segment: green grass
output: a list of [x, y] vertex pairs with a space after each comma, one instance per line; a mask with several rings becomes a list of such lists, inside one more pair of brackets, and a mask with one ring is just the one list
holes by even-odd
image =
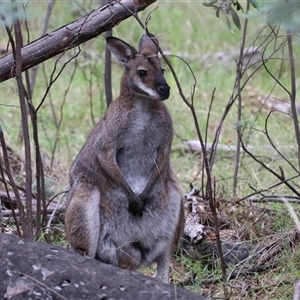
[[[218, 52], [227, 55], [238, 52], [241, 41], [241, 32], [235, 28], [233, 33], [228, 29], [224, 18], [217, 19], [214, 10], [204, 7], [200, 1], [170, 2], [160, 1], [139, 15], [143, 21], [156, 5], [148, 26], [151, 32], [158, 36], [162, 49], [173, 55], [182, 56], [192, 69], [196, 79], [194, 102], [201, 133], [205, 133], [208, 112], [213, 90], [215, 89], [215, 97], [210, 116], [207, 141], [211, 143], [217, 126], [232, 92], [236, 75], [235, 63], [222, 64], [215, 56]], [[53, 180], [51, 188], [58, 192], [65, 189], [68, 184], [68, 171], [72, 161], [84, 143], [95, 122], [104, 114], [105, 106], [103, 77], [104, 67], [104, 36], [99, 37], [80, 46], [81, 52], [77, 59], [68, 64], [59, 78], [53, 85], [39, 113], [39, 127], [40, 141], [46, 165], [46, 173]], [[264, 130], [268, 109], [264, 108], [260, 111], [259, 98], [264, 97], [272, 90], [272, 98], [288, 101], [288, 95], [278, 85], [273, 89], [274, 81], [263, 68], [255, 73], [242, 92], [243, 101], [242, 116], [243, 121], [254, 122], [254, 130], [249, 137], [249, 143], [253, 152], [272, 169], [279, 171], [279, 165], [284, 171], [286, 177], [297, 174], [292, 167], [271, 148], [266, 136], [260, 131]], [[171, 96], [166, 102], [174, 121], [175, 136], [173, 146], [172, 161], [183, 191], [188, 191], [190, 181], [200, 187], [201, 181], [199, 174], [202, 158], [201, 154], [182, 151], [183, 140], [198, 139], [191, 113], [178, 94], [176, 85], [170, 71], [166, 71], [167, 80], [171, 87]], [[0, 120], [6, 139], [16, 152], [23, 156], [22, 146], [18, 140], [20, 128], [20, 113], [16, 83], [13, 79], [0, 84], [1, 95], [0, 102]], [[273, 141], [293, 165], [297, 166], [297, 152], [292, 120], [287, 114], [275, 113], [270, 117], [268, 128]], [[244, 197], [254, 191], [250, 188], [264, 189], [278, 182], [276, 178], [246, 155], [242, 161], [236, 198]], [[235, 153], [218, 152], [213, 170], [218, 198], [230, 200], [233, 196], [232, 192], [233, 174], [235, 163]], [[262, 221], [256, 224], [255, 233], [259, 231], [263, 235], [256, 236], [252, 234], [253, 242], [278, 232], [284, 233], [294, 225], [284, 204], [264, 204], [272, 212], [266, 223]], [[262, 286], [269, 286], [271, 282], [280, 282], [288, 275], [291, 281], [300, 276], [298, 265], [299, 252], [295, 249], [291, 254], [288, 250], [282, 256], [278, 271], [267, 272], [256, 277]], [[75, 2], [61, 1], [55, 3], [54, 11], [49, 26], [49, 32], [85, 14], [82, 7], [88, 12], [96, 6], [95, 2], [89, 1], [82, 2], [80, 8]], [[30, 41], [38, 37], [47, 2], [36, 2], [30, 1], [27, 6]], [[132, 17], [114, 28], [114, 35], [133, 45], [137, 44], [144, 31]], [[33, 102], [36, 107], [41, 101], [57, 58], [52, 58], [39, 67], [37, 82], [33, 97]], [[291, 298], [293, 286], [280, 283], [275, 289], [266, 288], [247, 294], [246, 299], [286, 299]], [[199, 280], [207, 278], [211, 271], [183, 256], [181, 263], [173, 272], [174, 278], [182, 279], [182, 273], [187, 274], [196, 273]], [[191, 86], [194, 84], [193, 77], [185, 63], [175, 56], [170, 58], [186, 96], [190, 99]], [[236, 145], [237, 137], [234, 125], [237, 119], [237, 105], [234, 105], [225, 120], [220, 140], [223, 145]], [[257, 34], [264, 25], [261, 15], [250, 19], [246, 45], [259, 45], [263, 38], [257, 39]], [[113, 86], [114, 96], [118, 95], [122, 67], [113, 61]], [[267, 67], [277, 75], [283, 58], [288, 58], [286, 49], [283, 54], [279, 52], [274, 56], [278, 59], [267, 62]], [[288, 61], [284, 61], [282, 67], [281, 83], [290, 90], [290, 74]], [[292, 193], [282, 185], [265, 194], [283, 195]], [[57, 64], [58, 70], [75, 53], [76, 49], [65, 54]], [[298, 36], [294, 41], [296, 67], [300, 67], [298, 58], [300, 53]], [[0, 45], [6, 45], [7, 39], [4, 28], [0, 26]], [[271, 41], [266, 53], [271, 53], [276, 41]], [[203, 287], [192, 286], [191, 290], [203, 292]], [[251, 205], [247, 202], [241, 209], [250, 209]], [[254, 69], [250, 68], [246, 73], [248, 77]], [[60, 235], [56, 242], [63, 245]], [[215, 270], [215, 276], [220, 276], [219, 270]], [[263, 232], [262, 225], [269, 227]], [[232, 225], [237, 220], [233, 216]], [[297, 205], [293, 208], [299, 213]], [[55, 141], [57, 141], [56, 149], [54, 154]]]

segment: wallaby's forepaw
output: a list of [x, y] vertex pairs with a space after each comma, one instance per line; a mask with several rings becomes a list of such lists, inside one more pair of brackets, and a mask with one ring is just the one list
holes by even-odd
[[142, 200], [138, 197], [137, 197], [133, 200], [129, 201], [129, 210], [132, 214], [134, 216], [139, 216], [139, 217], [143, 216], [144, 208], [144, 204]]

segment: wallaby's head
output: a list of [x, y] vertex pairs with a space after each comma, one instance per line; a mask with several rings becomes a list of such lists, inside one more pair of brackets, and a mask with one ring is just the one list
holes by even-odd
[[166, 100], [169, 96], [170, 88], [163, 75], [164, 70], [162, 69], [158, 55], [158, 50], [156, 44], [158, 45], [157, 39], [152, 35], [144, 35], [139, 42], [139, 50], [137, 50], [125, 42], [115, 37], [109, 37], [106, 39], [109, 48], [116, 57], [125, 67], [125, 73], [123, 79], [126, 83], [126, 87], [130, 90], [131, 93], [145, 97], [158, 100]]

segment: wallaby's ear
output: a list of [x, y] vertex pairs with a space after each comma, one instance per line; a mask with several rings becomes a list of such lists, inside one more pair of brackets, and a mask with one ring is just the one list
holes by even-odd
[[158, 50], [156, 46], [156, 44], [159, 45], [158, 41], [154, 35], [150, 33], [148, 34], [143, 35], [139, 43], [139, 53], [147, 55], [156, 55], [158, 54]]
[[108, 47], [110, 50], [121, 63], [126, 64], [129, 60], [134, 58], [137, 52], [134, 48], [125, 42], [120, 39], [113, 37], [107, 37], [106, 40]]

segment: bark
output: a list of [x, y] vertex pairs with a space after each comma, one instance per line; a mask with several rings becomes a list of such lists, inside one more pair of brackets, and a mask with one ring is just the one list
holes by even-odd
[[[45, 35], [38, 39], [22, 47], [21, 56], [22, 54], [22, 71], [29, 69], [40, 63], [45, 61], [57, 55], [81, 44], [91, 39], [96, 37], [102, 33], [109, 30], [113, 27], [129, 17], [136, 12], [141, 11], [157, 0], [115, 0], [104, 6], [94, 10], [85, 16], [54, 31]], [[12, 52], [0, 58], [0, 83], [10, 78], [15, 77], [15, 62]]]
[[0, 233], [0, 272], [1, 276], [0, 285], [0, 299], [9, 299], [13, 300], [22, 299], [30, 299], [34, 300], [41, 299], [73, 300], [92, 299], [115, 299], [132, 300], [136, 299], [149, 300], [157, 299], [162, 300], [208, 300], [207, 298], [172, 285], [163, 283], [153, 278], [127, 270], [121, 269], [111, 265], [102, 263], [91, 258], [82, 256], [54, 245], [33, 242], [26, 239], [23, 240], [15, 236], [7, 234]]

